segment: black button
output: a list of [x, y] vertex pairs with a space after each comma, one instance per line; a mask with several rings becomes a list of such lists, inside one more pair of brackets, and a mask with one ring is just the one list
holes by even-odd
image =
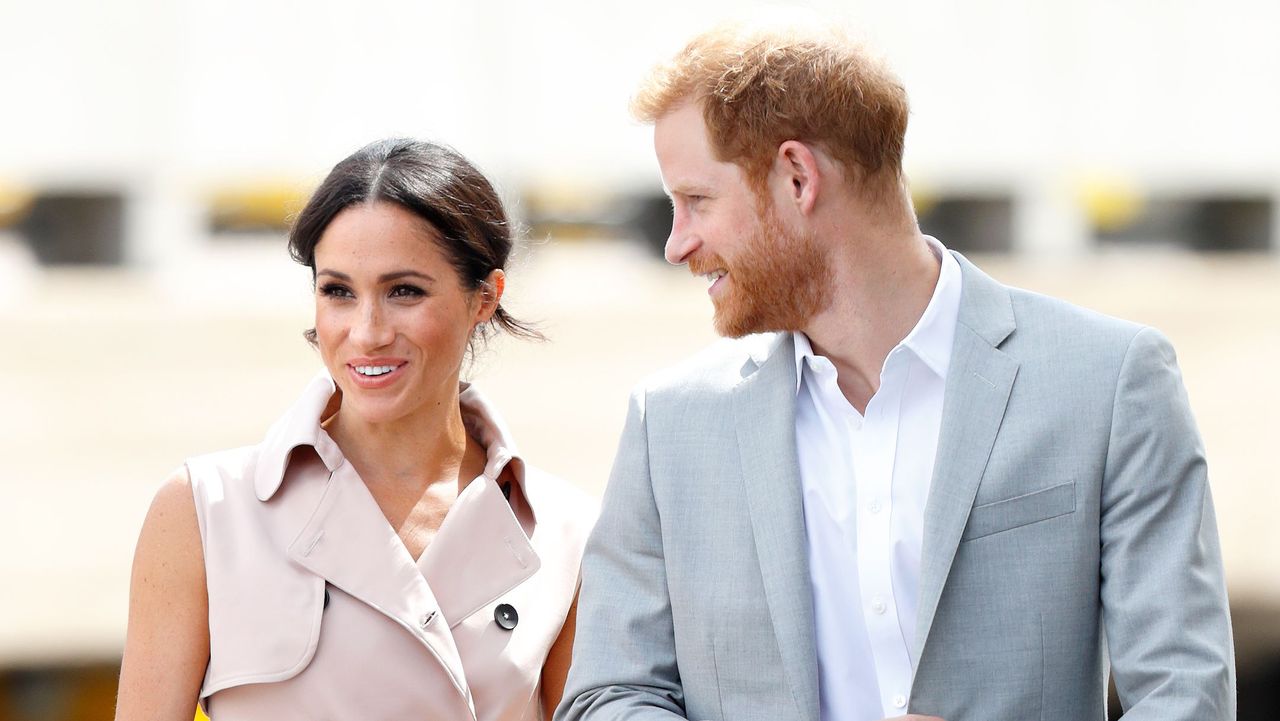
[[519, 621], [519, 617], [515, 608], [509, 604], [504, 603], [498, 605], [495, 609], [494, 615], [496, 623], [502, 628], [509, 631], [515, 628]]

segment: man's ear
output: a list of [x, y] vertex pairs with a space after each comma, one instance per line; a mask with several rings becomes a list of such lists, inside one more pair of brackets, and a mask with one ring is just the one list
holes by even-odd
[[789, 140], [780, 144], [775, 159], [773, 170], [786, 200], [793, 204], [797, 211], [806, 216], [811, 214], [822, 188], [823, 179], [818, 157], [810, 146], [800, 141]]

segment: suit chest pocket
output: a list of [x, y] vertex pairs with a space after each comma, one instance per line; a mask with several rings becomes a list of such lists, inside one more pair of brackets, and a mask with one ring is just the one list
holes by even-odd
[[1076, 509], [1075, 483], [1070, 481], [1037, 491], [1002, 500], [975, 506], [972, 510], [961, 541], [969, 541], [1022, 527], [1072, 513]]

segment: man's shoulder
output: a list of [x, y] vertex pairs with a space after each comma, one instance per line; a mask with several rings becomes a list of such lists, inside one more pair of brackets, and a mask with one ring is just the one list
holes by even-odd
[[673, 395], [688, 396], [692, 395], [711, 396], [726, 394], [735, 387], [762, 362], [789, 340], [789, 334], [767, 333], [736, 339], [722, 339], [680, 362], [649, 375], [640, 383], [639, 388], [649, 398]]
[[1016, 287], [1008, 287], [1017, 327], [1014, 337], [1015, 342], [1056, 345], [1065, 344], [1075, 347], [1113, 348], [1122, 351], [1146, 326], [1081, 306], [1064, 299]]
[[1011, 337], [1001, 348], [1020, 347], [1028, 350], [1035, 347], [1060, 348], [1065, 343], [1079, 351], [1085, 348], [1118, 348], [1122, 352], [1144, 327], [1138, 324], [1077, 305], [1070, 301], [1002, 283], [992, 278], [964, 257], [957, 255], [964, 272], [964, 296], [974, 292], [974, 300], [961, 300], [959, 325], [967, 325], [984, 337], [982, 330], [1003, 327], [1012, 330]]

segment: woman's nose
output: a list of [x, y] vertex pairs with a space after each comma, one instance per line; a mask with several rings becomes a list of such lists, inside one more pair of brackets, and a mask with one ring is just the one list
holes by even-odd
[[371, 350], [387, 346], [394, 340], [395, 333], [393, 328], [386, 317], [385, 311], [377, 302], [370, 302], [363, 305], [359, 312], [358, 319], [351, 333], [351, 337], [357, 346], [363, 350]]

